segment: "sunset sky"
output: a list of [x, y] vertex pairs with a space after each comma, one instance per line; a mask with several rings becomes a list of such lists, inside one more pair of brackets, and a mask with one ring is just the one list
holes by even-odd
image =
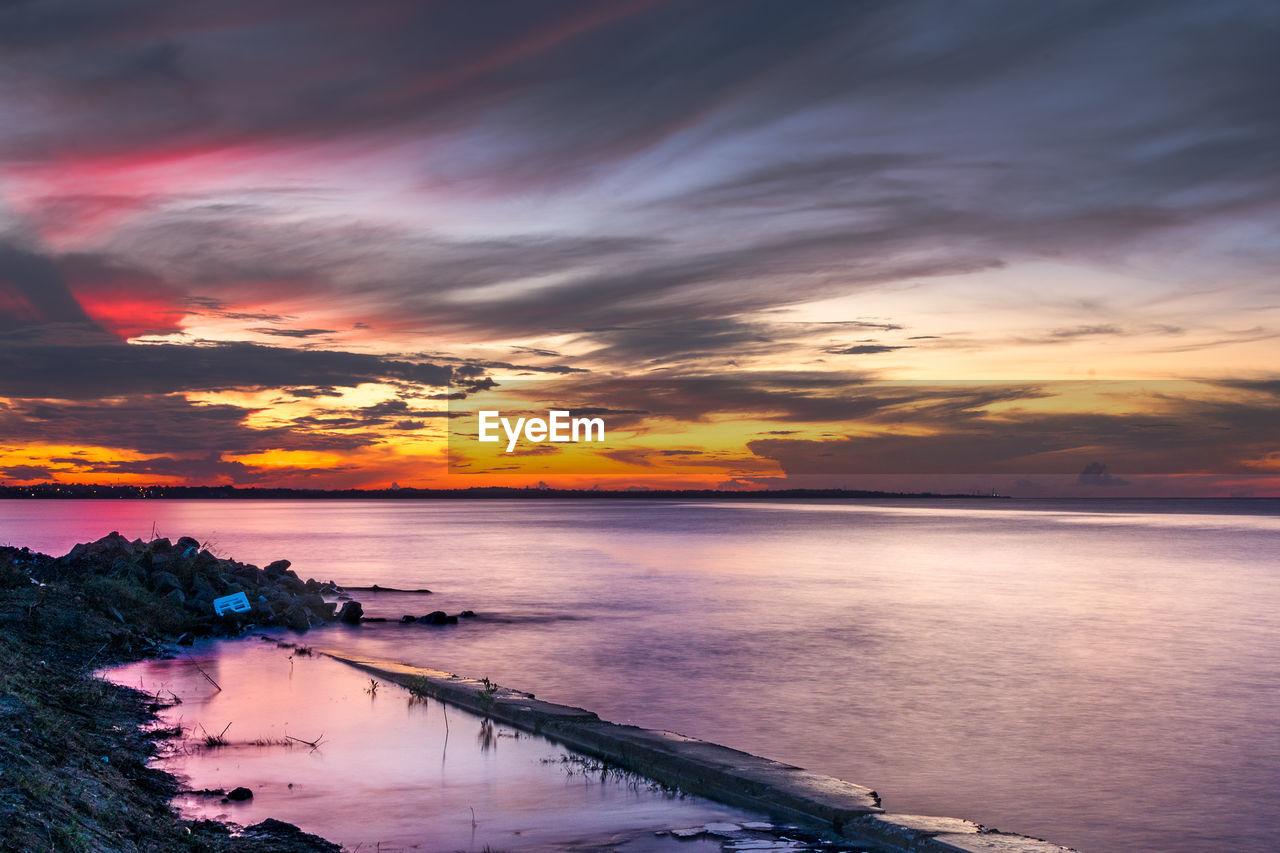
[[[1280, 494], [1280, 107], [1280, 7], [1271, 2], [483, 2], [125, 2], [70, 0], [0, 4], [0, 481], [377, 487], [525, 483], [692, 486], [887, 485], [880, 475], [911, 475], [910, 483], [1038, 494]], [[613, 413], [617, 444], [574, 463], [468, 473], [446, 467], [447, 400], [531, 387], [552, 399]]]

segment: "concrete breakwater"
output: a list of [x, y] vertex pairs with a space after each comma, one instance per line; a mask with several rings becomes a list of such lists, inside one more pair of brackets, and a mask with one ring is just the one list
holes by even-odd
[[879, 851], [917, 851], [921, 853], [1064, 853], [1069, 849], [1040, 839], [992, 830], [963, 819], [886, 813], [875, 790], [705, 741], [671, 733], [608, 722], [587, 710], [538, 700], [530, 694], [437, 670], [326, 651], [327, 656], [419, 693], [557, 742], [574, 750], [691, 793], [724, 803], [763, 812], [782, 819], [800, 822]]

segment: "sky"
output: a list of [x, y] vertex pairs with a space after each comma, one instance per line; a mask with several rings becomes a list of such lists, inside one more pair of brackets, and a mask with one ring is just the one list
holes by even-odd
[[[748, 488], [817, 485], [995, 488], [1017, 494], [1280, 494], [1280, 295], [1279, 7], [1270, 2], [877, 2], [750, 0], [431, 3], [240, 0], [203, 4], [101, 0], [0, 1], [0, 482], [225, 484], [330, 488], [518, 484]], [[526, 397], [610, 413], [610, 447], [483, 462], [449, 410], [526, 389]]]

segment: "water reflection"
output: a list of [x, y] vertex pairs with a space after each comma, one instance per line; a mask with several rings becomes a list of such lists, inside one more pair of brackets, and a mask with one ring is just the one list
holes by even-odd
[[[115, 528], [133, 538], [150, 532], [215, 537], [228, 554], [260, 565], [285, 556], [301, 574], [353, 584], [435, 589], [431, 596], [360, 593], [368, 614], [393, 619], [430, 610], [477, 610], [481, 618], [445, 628], [388, 624], [326, 630], [323, 642], [346, 651], [483, 676], [614, 719], [700, 737], [869, 785], [895, 810], [961, 816], [1091, 850], [1113, 847], [1186, 853], [1227, 847], [1238, 853], [1272, 853], [1280, 828], [1274, 793], [1280, 787], [1280, 657], [1272, 651], [1280, 631], [1280, 522], [1275, 501], [1115, 501], [917, 501], [799, 504], [542, 501], [519, 502], [135, 501], [0, 502], [0, 529], [7, 539], [57, 554]], [[470, 727], [450, 743], [472, 751]]]
[[[177, 802], [187, 816], [220, 818], [246, 825], [274, 816], [353, 848], [419, 847], [430, 850], [538, 850], [589, 849], [619, 840], [629, 850], [663, 850], [678, 844], [652, 833], [691, 824], [760, 817], [704, 801], [636, 787], [618, 779], [584, 789], [563, 769], [574, 756], [549, 742], [410, 694], [395, 685], [377, 682], [327, 658], [297, 654], [270, 642], [246, 640], [202, 646], [177, 659], [136, 663], [108, 672], [111, 680], [182, 701], [161, 710], [161, 727], [181, 726], [185, 736], [172, 744], [161, 765], [183, 778], [187, 791], [226, 791], [242, 785], [253, 790], [253, 799], [232, 803], [220, 795], [187, 793]], [[448, 750], [450, 726], [478, 730], [474, 748]]]
[[477, 737], [478, 742], [482, 753], [487, 753], [495, 747], [497, 738], [492, 721], [488, 719], [483, 719], [480, 724], [480, 728]]

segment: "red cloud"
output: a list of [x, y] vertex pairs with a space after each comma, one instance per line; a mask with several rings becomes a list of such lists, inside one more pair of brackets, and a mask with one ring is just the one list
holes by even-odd
[[101, 326], [124, 339], [146, 333], [169, 333], [181, 330], [180, 321], [187, 312], [183, 305], [184, 293], [177, 287], [147, 272], [129, 268], [95, 256], [73, 255], [59, 260], [58, 267], [71, 291], [86, 313]]

